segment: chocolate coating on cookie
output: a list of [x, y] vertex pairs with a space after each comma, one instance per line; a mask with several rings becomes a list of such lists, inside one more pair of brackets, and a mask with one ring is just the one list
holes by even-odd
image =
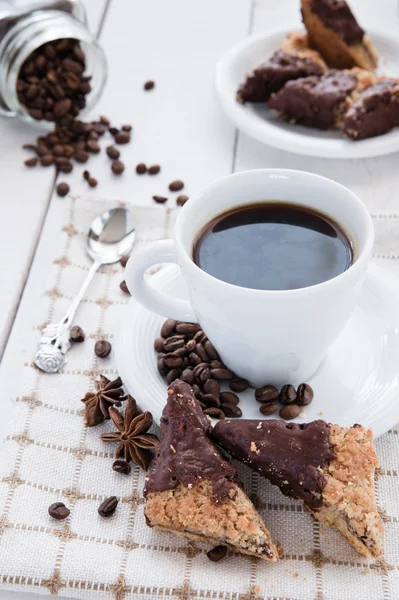
[[343, 39], [346, 44], [350, 45], [362, 42], [365, 32], [358, 24], [350, 8], [345, 0], [312, 0], [311, 5], [311, 10], [324, 24], [324, 25], [332, 30]]
[[335, 458], [329, 442], [330, 428], [326, 422], [319, 420], [306, 424], [287, 423], [279, 420], [244, 420], [238, 421], [224, 420], [217, 423], [213, 431], [213, 437], [224, 449], [270, 480], [272, 484], [277, 485], [285, 495], [295, 498], [301, 498], [310, 508], [316, 508], [322, 505], [322, 491], [328, 481], [322, 471], [324, 465]]
[[179, 380], [175, 380], [168, 389], [168, 399], [161, 418], [161, 441], [153, 469], [147, 477], [144, 492], [159, 491], [176, 488], [180, 482], [186, 487], [193, 486], [201, 480], [207, 479], [211, 481], [214, 493], [212, 498], [215, 502], [219, 502], [231, 496], [237, 482], [237, 471], [230, 463], [223, 459], [218, 449], [210, 438], [211, 424], [209, 419], [203, 412], [190, 386]]

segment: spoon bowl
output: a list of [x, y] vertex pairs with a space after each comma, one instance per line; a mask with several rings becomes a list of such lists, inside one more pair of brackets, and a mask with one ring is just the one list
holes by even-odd
[[88, 232], [87, 245], [87, 251], [89, 255], [96, 263], [103, 264], [111, 264], [117, 262], [124, 256], [129, 254], [134, 244], [136, 233], [134, 227], [133, 217], [129, 210], [122, 207], [118, 207], [106, 211], [94, 219]]

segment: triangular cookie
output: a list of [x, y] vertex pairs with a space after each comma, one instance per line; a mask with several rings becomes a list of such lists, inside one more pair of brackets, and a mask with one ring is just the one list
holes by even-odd
[[203, 413], [190, 387], [184, 382], [177, 380], [168, 388], [168, 398], [161, 421], [162, 438], [153, 469], [146, 479], [144, 494], [146, 498], [145, 514], [148, 525], [157, 529], [215, 545], [223, 544], [235, 551], [259, 557], [274, 562], [278, 557], [277, 550], [263, 521], [239, 484], [235, 467], [225, 460], [209, 436], [211, 428], [210, 420]]
[[373, 444], [372, 432], [358, 425], [348, 428], [328, 424], [321, 420], [305, 424], [286, 423], [279, 420], [225, 420], [218, 422], [213, 431], [213, 437], [224, 449], [278, 486], [285, 495], [302, 499], [314, 517], [327, 526], [335, 527], [359, 553], [367, 557], [380, 555], [383, 530], [382, 520], [378, 512], [373, 486], [375, 469], [379, 464]]

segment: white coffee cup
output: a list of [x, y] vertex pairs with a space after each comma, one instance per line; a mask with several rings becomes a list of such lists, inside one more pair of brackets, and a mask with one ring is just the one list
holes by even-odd
[[[147, 308], [164, 316], [183, 321], [198, 322], [218, 351], [224, 363], [239, 376], [247, 379], [255, 388], [268, 382], [280, 386], [287, 383], [298, 384], [309, 379], [319, 366], [329, 348], [345, 326], [357, 301], [373, 246], [374, 232], [371, 216], [362, 201], [347, 188], [329, 179], [307, 172], [279, 169], [267, 169], [235, 173], [205, 187], [185, 204], [177, 218], [173, 240], [158, 241], [138, 251], [128, 263], [126, 270], [126, 283], [133, 297]], [[263, 201], [281, 201], [312, 208], [332, 218], [350, 238], [354, 247], [354, 262], [346, 271], [334, 278], [313, 286], [292, 290], [270, 291], [243, 288], [219, 280], [200, 269], [192, 260], [193, 241], [200, 230], [216, 216], [235, 207], [248, 205]], [[159, 263], [175, 263], [179, 265], [188, 290], [189, 300], [178, 299], [156, 290], [142, 277], [148, 268]]]

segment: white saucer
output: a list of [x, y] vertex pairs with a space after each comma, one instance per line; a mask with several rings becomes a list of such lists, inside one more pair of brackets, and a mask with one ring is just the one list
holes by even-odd
[[[304, 409], [296, 422], [306, 422], [321, 418], [333, 423], [348, 426], [359, 423], [372, 428], [375, 436], [380, 436], [399, 421], [399, 311], [398, 298], [399, 286], [385, 271], [373, 265], [370, 269], [356, 309], [345, 329], [333, 345], [318, 371], [309, 381], [315, 392], [314, 402]], [[153, 348], [154, 339], [158, 337], [164, 318], [145, 309], [132, 298], [122, 320], [115, 348], [118, 371], [128, 392], [135, 397], [141, 408], [152, 412], [155, 421], [159, 423], [166, 396], [167, 385], [156, 369], [156, 354]], [[150, 281], [156, 288], [172, 295], [186, 298], [185, 284], [177, 267], [168, 267], [151, 276]], [[239, 395], [243, 418], [264, 419], [259, 412], [259, 404], [255, 401], [253, 388]]]
[[[399, 127], [390, 132], [377, 137], [355, 142], [346, 139], [338, 132], [322, 131], [284, 122], [263, 104], [241, 104], [236, 101], [236, 93], [240, 84], [245, 80], [245, 76], [266, 59], [276, 50], [289, 31], [298, 30], [293, 26], [260, 34], [246, 39], [233, 47], [218, 63], [216, 73], [216, 88], [223, 110], [238, 128], [259, 141], [279, 149], [305, 155], [329, 158], [354, 159], [378, 156], [399, 151]], [[379, 74], [399, 77], [399, 38], [391, 33], [368, 31], [380, 56]]]

